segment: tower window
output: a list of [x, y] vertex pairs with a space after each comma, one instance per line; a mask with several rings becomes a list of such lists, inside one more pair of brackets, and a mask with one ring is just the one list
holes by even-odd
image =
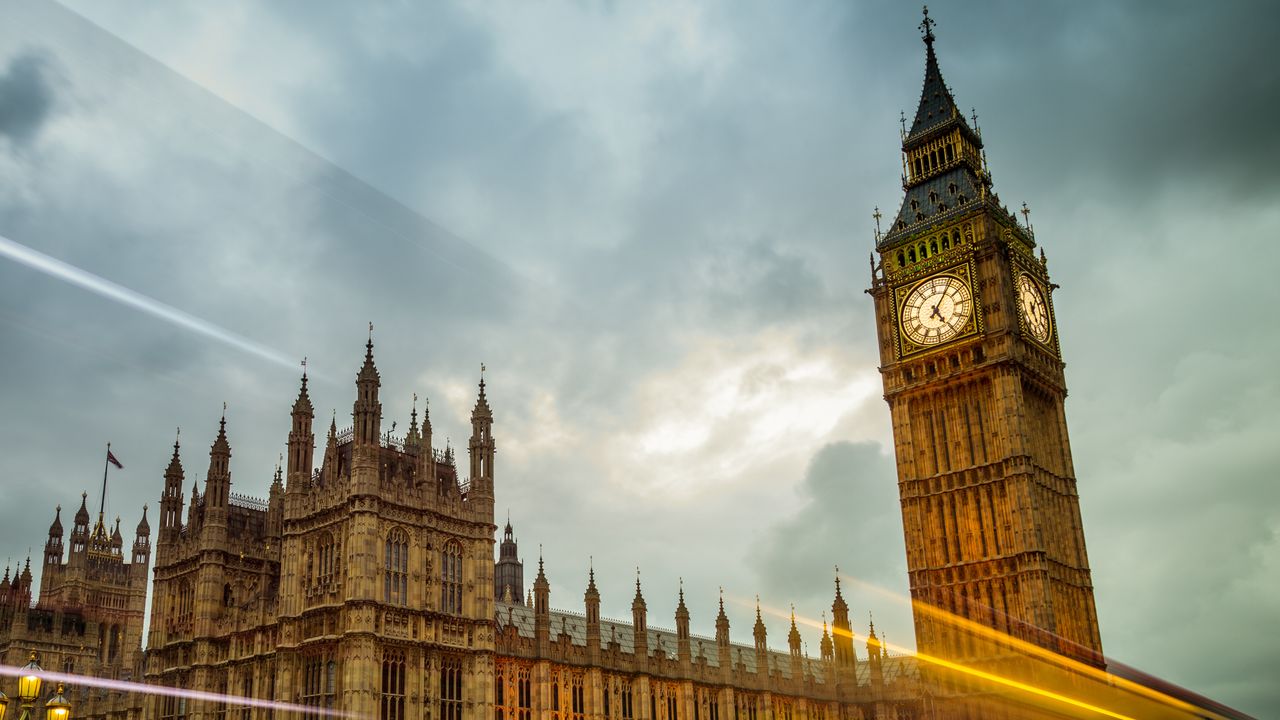
[[408, 605], [407, 588], [408, 539], [404, 530], [400, 528], [394, 528], [388, 535], [385, 546], [384, 571], [384, 601], [389, 604], [403, 606]]
[[930, 242], [930, 250], [931, 254], [936, 254], [938, 251], [938, 247], [937, 243], [936, 238]]
[[950, 244], [948, 236], [944, 233], [942, 236], [942, 240], [941, 245], [943, 251], [950, 249]]
[[918, 156], [914, 162], [915, 175], [918, 177], [922, 174], [922, 165], [921, 160]]
[[[462, 716], [463, 695], [462, 688], [462, 664], [460, 658], [454, 657], [445, 657], [441, 665], [439, 684], [440, 720], [461, 720]], [[403, 684], [400, 691], [403, 696]]]
[[405, 720], [405, 662], [403, 656], [396, 654], [385, 656], [382, 664], [381, 679], [381, 689], [380, 720]]
[[961, 238], [960, 233], [956, 230], [952, 230], [952, 239], [955, 245], [961, 245]]
[[956, 195], [958, 190], [957, 185], [953, 182], [949, 184], [948, 189], [951, 195]]
[[936, 203], [938, 199], [938, 196], [936, 192], [931, 190], [928, 195], [930, 203]]
[[462, 550], [460, 544], [456, 541], [449, 541], [442, 551], [441, 574], [441, 612], [460, 614], [462, 610]]
[[906, 263], [904, 254], [900, 251], [897, 255], [897, 260], [899, 268], [904, 267]]
[[916, 260], [916, 255], [915, 250], [916, 249], [912, 248], [908, 250], [908, 258], [913, 264]]

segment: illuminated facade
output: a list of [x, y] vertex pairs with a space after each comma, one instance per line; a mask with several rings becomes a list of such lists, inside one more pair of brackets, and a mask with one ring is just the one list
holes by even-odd
[[[1066, 390], [1046, 260], [1029, 227], [1020, 225], [994, 194], [979, 130], [963, 116], [942, 78], [933, 46], [932, 20], [922, 23], [927, 52], [922, 96], [912, 124], [902, 132], [905, 199], [886, 232], [878, 232], [872, 282], [885, 396], [891, 411], [912, 598], [1093, 666], [1102, 666], [1103, 657], [1063, 406]], [[1001, 669], [1018, 656], [916, 610], [915, 624], [919, 651], [974, 666]]]

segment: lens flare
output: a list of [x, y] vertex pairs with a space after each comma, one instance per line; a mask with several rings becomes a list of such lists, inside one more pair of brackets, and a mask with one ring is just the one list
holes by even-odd
[[[46, 671], [41, 673], [42, 679], [47, 682], [63, 683], [67, 685], [95, 687], [124, 692], [129, 692], [185, 698], [191, 700], [221, 703], [228, 706], [261, 708], [295, 712], [314, 713], [318, 708], [257, 698], [190, 690], [179, 688], [73, 674]], [[20, 677], [25, 674], [25, 669], [16, 666], [0, 665], [0, 676]], [[326, 717], [361, 718], [365, 716], [354, 713], [326, 709]]]

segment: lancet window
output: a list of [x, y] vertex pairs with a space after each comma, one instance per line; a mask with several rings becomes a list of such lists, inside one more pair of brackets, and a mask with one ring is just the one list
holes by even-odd
[[395, 528], [388, 535], [385, 546], [384, 579], [384, 601], [389, 604], [403, 606], [407, 605], [408, 601], [407, 585], [408, 551], [408, 536], [402, 528]]

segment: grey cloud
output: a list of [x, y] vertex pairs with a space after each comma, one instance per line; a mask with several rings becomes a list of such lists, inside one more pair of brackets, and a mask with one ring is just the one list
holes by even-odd
[[0, 79], [0, 135], [6, 135], [16, 147], [24, 147], [34, 139], [53, 112], [56, 102], [56, 91], [51, 76], [54, 72], [50, 59], [44, 52], [29, 50], [11, 57]]

